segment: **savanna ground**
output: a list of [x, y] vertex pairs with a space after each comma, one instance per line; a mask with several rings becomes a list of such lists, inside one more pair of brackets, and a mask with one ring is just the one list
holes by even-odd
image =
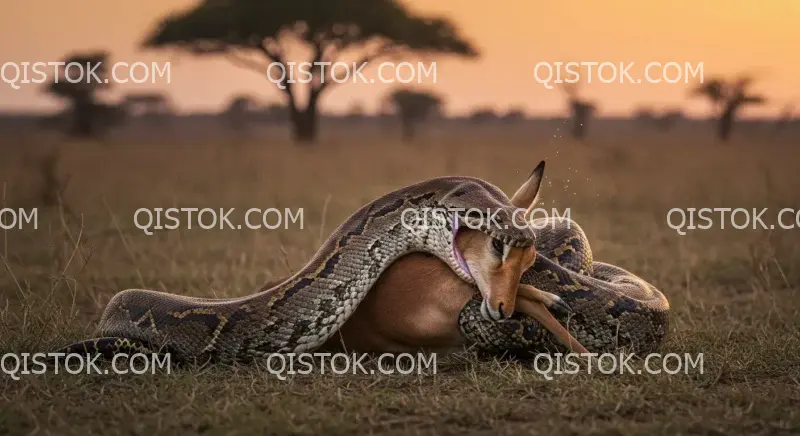
[[[62, 149], [58, 172], [70, 178], [63, 194], [65, 208], [39, 207], [39, 229], [8, 230], [0, 234], [3, 263], [0, 273], [0, 349], [4, 353], [46, 351], [91, 334], [108, 299], [122, 288], [141, 287], [200, 296], [236, 296], [248, 294], [270, 279], [299, 269], [336, 225], [363, 204], [395, 188], [431, 177], [454, 174], [482, 177], [511, 194], [540, 159], [548, 160], [542, 206], [568, 209], [589, 236], [596, 259], [620, 265], [646, 278], [664, 292], [671, 302], [671, 328], [662, 353], [703, 353], [703, 373], [697, 367], [686, 374], [560, 375], [549, 381], [521, 362], [477, 358], [472, 352], [439, 360], [437, 375], [295, 375], [282, 382], [258, 366], [191, 368], [153, 375], [27, 375], [17, 382], [4, 374], [0, 380], [0, 434], [266, 434], [549, 433], [774, 434], [800, 431], [800, 230], [696, 230], [682, 237], [666, 224], [670, 208], [707, 207], [769, 208], [763, 220], [772, 225], [781, 207], [800, 208], [796, 147], [756, 137], [722, 147], [705, 134], [645, 132], [599, 136], [583, 145], [561, 137], [552, 129], [534, 132], [513, 127], [456, 129], [412, 145], [401, 144], [386, 134], [345, 132], [309, 150], [295, 147], [283, 140], [235, 145], [230, 141], [116, 141], [109, 145], [61, 143], [53, 139], [27, 140], [22, 147], [5, 146], [0, 164], [6, 207], [36, 207], [43, 180], [32, 161], [56, 145]], [[236, 207], [235, 224], [249, 207], [304, 208], [304, 225], [275, 230], [171, 230], [149, 236], [134, 227], [133, 214], [139, 208], [171, 207]]]

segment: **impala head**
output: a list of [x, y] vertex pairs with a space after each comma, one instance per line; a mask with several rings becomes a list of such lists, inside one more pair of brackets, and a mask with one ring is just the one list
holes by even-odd
[[[522, 274], [535, 262], [536, 250], [532, 244], [521, 244], [503, 236], [504, 232], [488, 232], [483, 229], [459, 228], [456, 221], [454, 228], [455, 234], [454, 253], [460, 268], [468, 274], [477, 286], [483, 298], [481, 313], [488, 320], [496, 321], [509, 317], [514, 312], [517, 290]], [[511, 203], [520, 213], [513, 217], [515, 227], [532, 232], [527, 224], [535, 207], [544, 169], [543, 160], [511, 198]]]

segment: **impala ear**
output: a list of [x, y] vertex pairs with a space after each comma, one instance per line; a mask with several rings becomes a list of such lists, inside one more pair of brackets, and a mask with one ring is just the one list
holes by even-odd
[[529, 216], [530, 212], [534, 209], [538, 198], [539, 189], [543, 178], [543, 173], [545, 166], [545, 161], [541, 161], [533, 171], [529, 177], [520, 187], [516, 192], [511, 199], [511, 202], [514, 206], [527, 209], [525, 216]]

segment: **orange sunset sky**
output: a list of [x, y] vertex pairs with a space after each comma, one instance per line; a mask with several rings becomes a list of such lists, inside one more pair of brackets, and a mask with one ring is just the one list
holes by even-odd
[[[421, 85], [446, 96], [448, 113], [463, 113], [479, 107], [491, 106], [501, 111], [520, 106], [529, 114], [556, 114], [566, 110], [562, 89], [548, 90], [534, 80], [533, 67], [540, 61], [636, 62], [630, 73], [635, 77], [644, 77], [643, 67], [650, 62], [703, 63], [705, 76], [747, 72], [758, 78], [753, 90], [769, 98], [769, 105], [747, 111], [751, 115], [775, 115], [790, 102], [800, 102], [800, 0], [600, 0], [535, 1], [531, 0], [405, 0], [411, 10], [449, 17], [478, 48], [482, 56], [475, 60], [437, 60], [437, 84], [427, 81]], [[263, 77], [213, 57], [198, 58], [166, 52], [147, 52], [138, 48], [142, 39], [165, 14], [191, 6], [191, 0], [142, 0], [131, 2], [100, 0], [29, 0], [5, 2], [0, 12], [0, 63], [13, 62], [59, 61], [72, 50], [107, 49], [112, 53], [112, 62], [170, 61], [171, 83], [117, 85], [113, 98], [127, 92], [157, 90], [167, 91], [180, 111], [219, 110], [234, 93], [248, 93], [266, 100], [278, 100], [281, 94]], [[658, 108], [679, 107], [692, 114], [704, 114], [709, 105], [701, 99], [687, 99], [689, 84], [600, 84], [583, 86], [583, 95], [599, 104], [602, 115], [623, 115], [643, 104]], [[396, 84], [345, 84], [334, 87], [322, 99], [323, 110], [341, 112], [360, 102], [369, 112], [377, 108], [383, 95]], [[19, 91], [0, 81], [0, 111], [57, 109], [59, 102], [42, 93], [40, 84], [21, 84]]]

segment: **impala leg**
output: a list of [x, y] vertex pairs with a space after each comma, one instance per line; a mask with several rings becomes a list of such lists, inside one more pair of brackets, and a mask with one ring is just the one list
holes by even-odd
[[557, 339], [571, 351], [581, 353], [589, 353], [589, 351], [578, 342], [553, 316], [546, 303], [541, 300], [548, 295], [555, 297], [560, 302], [562, 301], [557, 296], [539, 290], [529, 285], [520, 285], [516, 303], [516, 310], [529, 316], [537, 320], [549, 331], [555, 335]]
[[572, 312], [569, 306], [558, 296], [552, 293], [542, 291], [530, 285], [524, 284], [520, 284], [518, 290], [526, 299], [539, 302], [543, 304], [551, 311], [564, 314], [568, 314]]

